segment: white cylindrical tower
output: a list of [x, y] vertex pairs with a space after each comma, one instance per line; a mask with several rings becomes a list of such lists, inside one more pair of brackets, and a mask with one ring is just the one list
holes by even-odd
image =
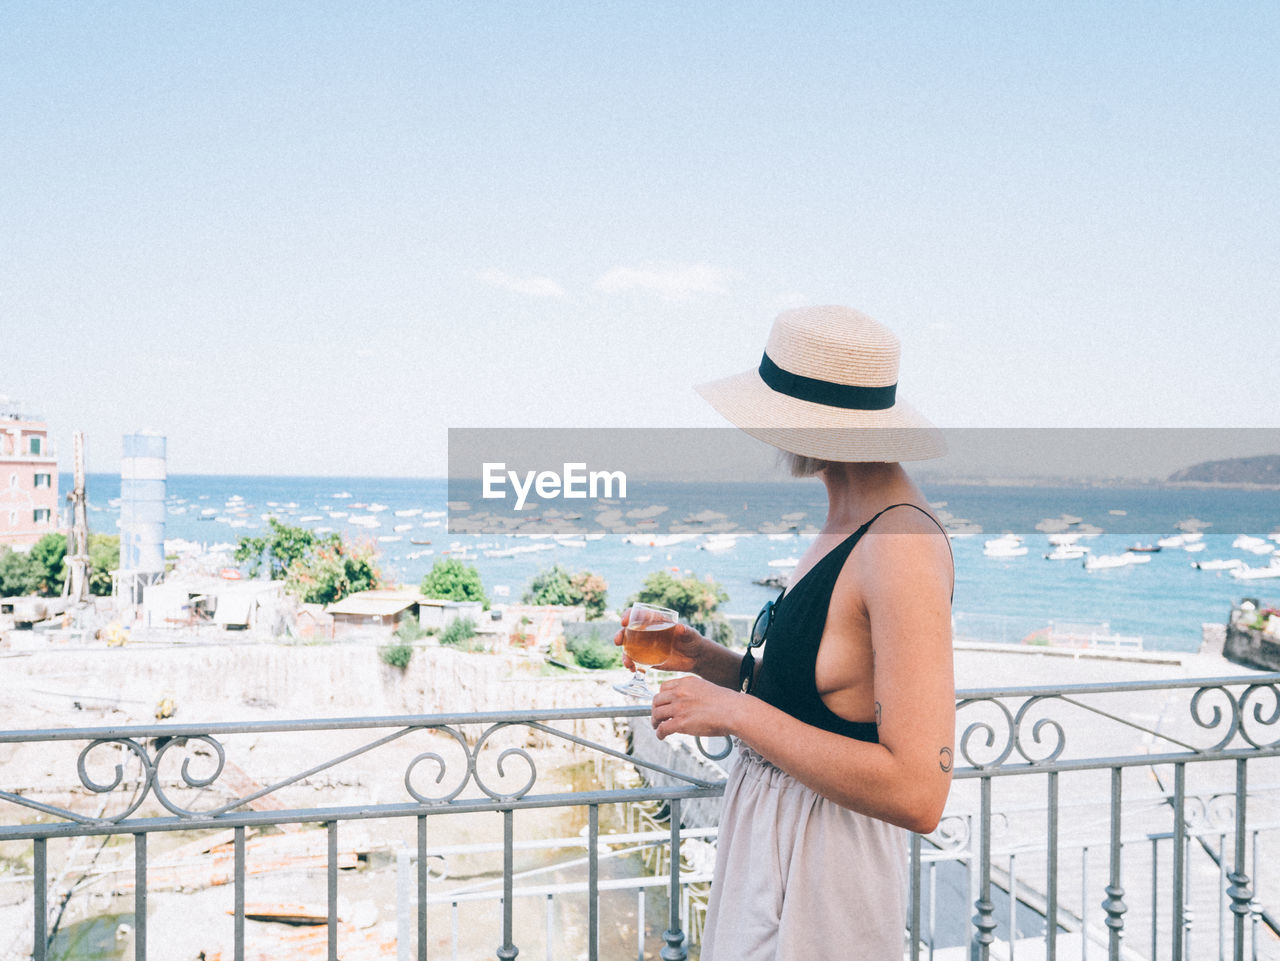
[[121, 466], [120, 568], [122, 574], [129, 573], [138, 583], [152, 583], [163, 575], [165, 568], [164, 539], [166, 478], [166, 437], [149, 431], [124, 436], [123, 455]]

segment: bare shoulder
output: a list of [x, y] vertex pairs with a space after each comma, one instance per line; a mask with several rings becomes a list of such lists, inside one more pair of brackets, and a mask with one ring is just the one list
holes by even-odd
[[953, 579], [953, 561], [948, 538], [938, 521], [921, 505], [891, 509], [878, 518], [868, 530], [854, 555], [858, 570], [858, 582], [868, 591], [878, 594], [896, 595], [905, 590], [918, 591], [932, 586], [950, 596]]

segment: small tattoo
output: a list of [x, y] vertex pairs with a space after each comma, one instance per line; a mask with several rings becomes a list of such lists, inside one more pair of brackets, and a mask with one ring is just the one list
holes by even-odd
[[941, 769], [945, 774], [951, 772], [953, 764], [953, 751], [948, 747], [942, 747], [939, 753], [939, 761]]
[[875, 724], [880, 727], [882, 718], [882, 708], [880, 702], [876, 701], [874, 705]]

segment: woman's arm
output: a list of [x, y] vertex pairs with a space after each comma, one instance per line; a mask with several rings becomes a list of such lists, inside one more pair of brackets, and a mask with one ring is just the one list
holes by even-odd
[[856, 590], [870, 628], [875, 661], [873, 682], [880, 744], [866, 743], [810, 726], [753, 697], [710, 685], [696, 678], [679, 678], [664, 684], [654, 702], [653, 719], [659, 738], [671, 733], [736, 736], [771, 762], [822, 795], [846, 807], [924, 834], [937, 827], [949, 789], [954, 746], [954, 699], [950, 623], [950, 557], [940, 531], [931, 537], [916, 534], [867, 537], [856, 555], [854, 576], [838, 580], [836, 592]]

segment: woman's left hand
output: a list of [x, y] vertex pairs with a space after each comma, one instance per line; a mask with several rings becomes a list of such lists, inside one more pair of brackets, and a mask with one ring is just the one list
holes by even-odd
[[738, 712], [746, 695], [695, 676], [686, 676], [663, 682], [652, 702], [652, 723], [659, 740], [670, 734], [679, 733], [704, 737], [733, 735]]

